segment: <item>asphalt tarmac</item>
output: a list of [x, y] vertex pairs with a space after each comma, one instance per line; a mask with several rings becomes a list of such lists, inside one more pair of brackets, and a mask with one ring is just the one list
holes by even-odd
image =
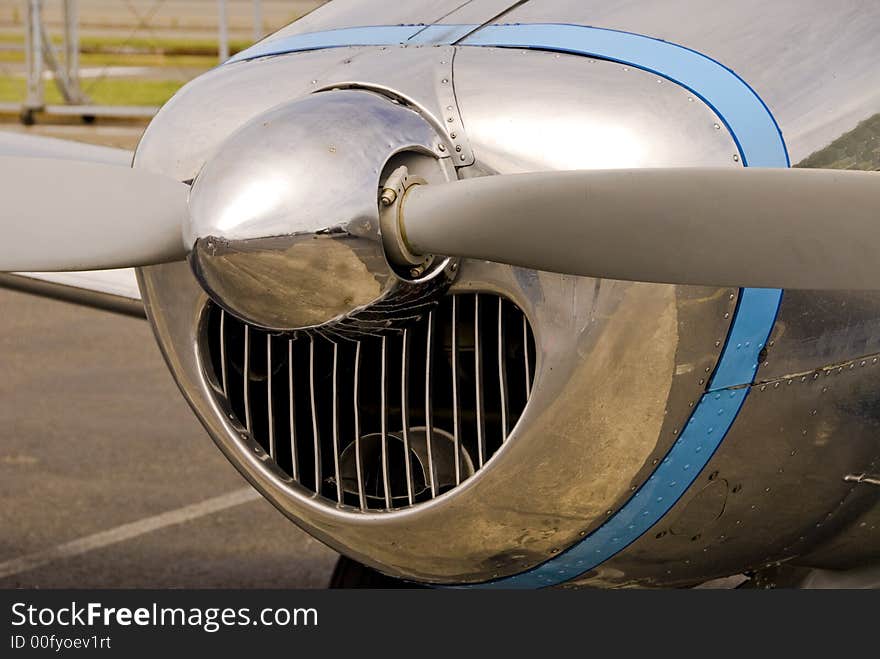
[[146, 321], [0, 289], [0, 588], [136, 587], [151, 588], [275, 588], [326, 587], [337, 555], [296, 527], [256, 494], [217, 450], [184, 401], [165, 366]]

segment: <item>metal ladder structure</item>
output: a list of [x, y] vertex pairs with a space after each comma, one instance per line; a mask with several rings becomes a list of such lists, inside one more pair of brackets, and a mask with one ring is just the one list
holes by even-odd
[[[25, 20], [25, 42], [27, 89], [26, 97], [20, 108], [20, 119], [26, 126], [35, 123], [38, 114], [77, 116], [89, 123], [99, 116], [132, 119], [149, 119], [158, 111], [158, 107], [146, 106], [110, 106], [93, 104], [81, 88], [79, 61], [80, 48], [78, 23], [79, 19], [78, 0], [56, 0], [62, 4], [63, 39], [60, 50], [52, 41], [43, 18], [43, 10], [46, 0], [24, 0], [27, 10]], [[218, 21], [218, 55], [221, 62], [229, 58], [230, 52], [229, 37], [228, 0], [216, 0]], [[63, 99], [63, 105], [46, 105], [44, 79], [47, 74], [51, 75]], [[264, 24], [261, 0], [251, 0], [253, 5], [254, 41], [260, 40], [264, 35]], [[14, 112], [17, 106], [13, 105], [9, 110]]]
[[[25, 26], [26, 37], [25, 41], [27, 76], [27, 93], [21, 112], [22, 122], [29, 125], [34, 123], [35, 114], [44, 110], [46, 106], [43, 79], [45, 72], [50, 71], [66, 105], [87, 107], [88, 100], [81, 90], [79, 80], [78, 0], [62, 0], [64, 25], [63, 40], [63, 57], [60, 57], [44, 25], [42, 14], [43, 0], [27, 0], [27, 12]], [[84, 119], [92, 115], [83, 114]]]

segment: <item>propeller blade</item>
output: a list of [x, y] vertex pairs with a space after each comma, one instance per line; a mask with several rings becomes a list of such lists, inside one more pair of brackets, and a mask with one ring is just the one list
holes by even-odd
[[794, 169], [691, 169], [591, 170], [491, 176], [445, 184], [413, 186], [404, 198], [401, 225], [407, 244], [416, 253], [461, 256], [562, 273], [625, 280], [704, 285], [815, 289], [880, 289], [880, 172]]
[[0, 157], [0, 271], [64, 271], [104, 269], [144, 265], [183, 259], [186, 253], [182, 237], [182, 228], [188, 217], [188, 185], [144, 171], [103, 163], [44, 158]]

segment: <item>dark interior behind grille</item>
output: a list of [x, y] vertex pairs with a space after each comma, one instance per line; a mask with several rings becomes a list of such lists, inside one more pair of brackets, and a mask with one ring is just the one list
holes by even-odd
[[492, 294], [463, 294], [445, 297], [433, 311], [403, 330], [354, 340], [299, 334], [270, 333], [246, 324], [212, 304], [207, 319], [207, 345], [216, 384], [225, 392], [230, 410], [286, 473], [305, 487], [337, 503], [366, 510], [393, 509], [426, 501], [452, 488], [478, 470], [502, 445], [525, 408], [535, 371], [535, 347], [533, 333], [522, 311], [510, 301]]

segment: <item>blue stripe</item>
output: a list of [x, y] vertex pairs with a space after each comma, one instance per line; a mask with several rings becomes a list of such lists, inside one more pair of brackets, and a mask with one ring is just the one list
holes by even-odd
[[[487, 583], [465, 586], [497, 588], [531, 588], [557, 585], [597, 567], [640, 537], [664, 516], [682, 496], [709, 461], [734, 422], [757, 372], [759, 356], [774, 323], [783, 291], [772, 289], [742, 289], [730, 331], [709, 385], [679, 437], [651, 476], [617, 512], [583, 540], [555, 557], [523, 573]], [[744, 165], [764, 167], [789, 167], [788, 154], [778, 126], [766, 105], [742, 79], [726, 67], [696, 51], [664, 41], [631, 33], [582, 26], [553, 24], [516, 24], [512, 25], [490, 25], [467, 37], [460, 45], [523, 48], [555, 51], [606, 59], [639, 68], [668, 79], [691, 91], [713, 109], [732, 135]], [[371, 28], [355, 28], [289, 37], [258, 45], [238, 55], [232, 61], [296, 51], [342, 46], [417, 43], [452, 43], [457, 35], [465, 35], [476, 26], [382, 26]]]

